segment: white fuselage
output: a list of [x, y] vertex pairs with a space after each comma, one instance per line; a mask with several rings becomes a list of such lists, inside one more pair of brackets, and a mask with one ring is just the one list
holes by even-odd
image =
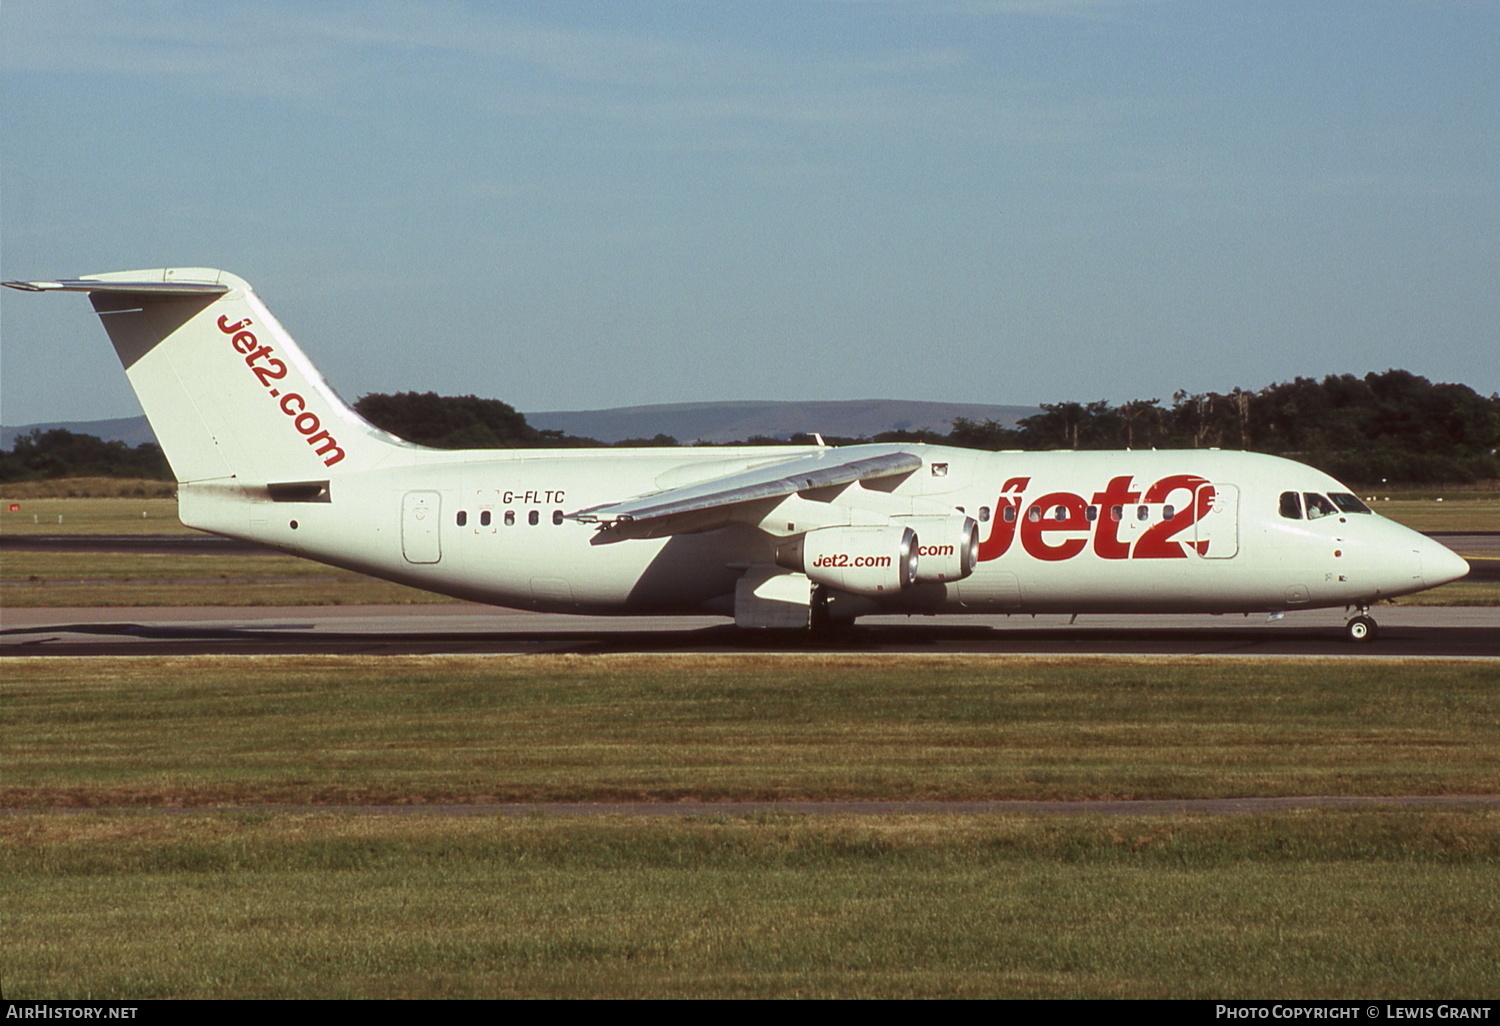
[[222, 484], [181, 487], [181, 516], [185, 524], [443, 594], [515, 608], [621, 614], [732, 612], [735, 583], [747, 567], [774, 562], [781, 520], [818, 514], [817, 505], [883, 514], [895, 502], [962, 511], [980, 521], [980, 550], [974, 572], [958, 582], [921, 582], [888, 597], [861, 600], [856, 611], [1139, 612], [1248, 612], [1368, 604], [1461, 577], [1468, 566], [1436, 542], [1376, 514], [1343, 511], [1311, 519], [1284, 517], [1277, 507], [1281, 494], [1343, 492], [1342, 486], [1315, 469], [1279, 458], [1239, 452], [1200, 451], [996, 453], [909, 444], [927, 465], [888, 490], [857, 483], [815, 498], [790, 496], [725, 527], [658, 538], [621, 538], [565, 515], [620, 497], [676, 488], [808, 451], [784, 448], [425, 452], [437, 460], [337, 477], [321, 501], [275, 501]]

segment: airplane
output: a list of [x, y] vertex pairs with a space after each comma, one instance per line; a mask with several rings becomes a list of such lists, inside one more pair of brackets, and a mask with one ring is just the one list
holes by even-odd
[[179, 482], [179, 519], [191, 527], [454, 597], [512, 608], [590, 614], [722, 614], [743, 628], [825, 628], [877, 613], [1267, 613], [1344, 606], [1348, 639], [1368, 643], [1377, 633], [1371, 604], [1460, 579], [1469, 565], [1441, 544], [1375, 513], [1347, 487], [1314, 468], [1270, 455], [1220, 450], [993, 452], [908, 443], [566, 450], [437, 450], [403, 441], [360, 418], [329, 386], [247, 282], [220, 269], [168, 268], [2, 284], [31, 292], [87, 292]]

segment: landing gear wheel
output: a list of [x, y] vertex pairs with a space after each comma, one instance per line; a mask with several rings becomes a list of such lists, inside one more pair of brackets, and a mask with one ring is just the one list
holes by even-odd
[[812, 593], [809, 626], [814, 635], [825, 635], [831, 631], [834, 625], [832, 618], [829, 614], [827, 589], [819, 584]]
[[1345, 628], [1349, 640], [1356, 643], [1367, 643], [1373, 640], [1377, 633], [1377, 624], [1374, 619], [1366, 615], [1361, 614], [1350, 619], [1347, 623]]
[[826, 588], [820, 585], [815, 589], [812, 599], [810, 613], [810, 629], [812, 637], [819, 639], [837, 639], [847, 634], [853, 626], [853, 620], [836, 617], [830, 609], [830, 597]]

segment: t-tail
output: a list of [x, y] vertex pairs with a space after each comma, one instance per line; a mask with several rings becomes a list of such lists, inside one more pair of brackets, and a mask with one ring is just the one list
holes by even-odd
[[214, 269], [183, 268], [105, 273], [58, 281], [4, 283], [28, 291], [86, 291], [103, 323], [177, 480], [184, 485], [222, 483], [253, 487], [311, 483], [378, 466], [410, 446], [370, 425], [337, 396], [249, 285], [233, 274]]

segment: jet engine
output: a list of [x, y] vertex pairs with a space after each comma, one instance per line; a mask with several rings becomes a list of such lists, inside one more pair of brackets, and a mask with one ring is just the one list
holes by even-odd
[[916, 532], [906, 525], [840, 526], [813, 530], [781, 546], [777, 553], [777, 564], [803, 573], [815, 583], [858, 595], [877, 596], [893, 594], [911, 585], [917, 577], [919, 543]]
[[919, 534], [921, 541], [918, 547], [920, 567], [915, 580], [926, 582], [953, 582], [969, 576], [975, 568], [978, 551], [978, 526], [973, 518], [956, 513], [948, 516], [921, 516], [901, 517], [897, 522], [909, 525]]

